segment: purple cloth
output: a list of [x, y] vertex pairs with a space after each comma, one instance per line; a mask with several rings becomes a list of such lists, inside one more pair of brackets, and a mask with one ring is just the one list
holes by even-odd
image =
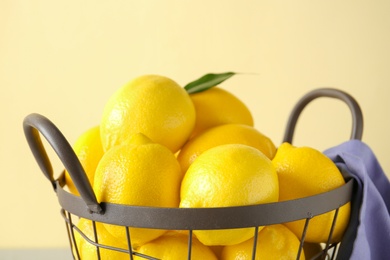
[[329, 158], [335, 162], [345, 175], [344, 178], [354, 178], [357, 183], [351, 203], [352, 207], [352, 212], [350, 222], [339, 248], [338, 259], [362, 259], [367, 260], [390, 259], [390, 183], [372, 150], [364, 143], [358, 140], [350, 140], [338, 146], [329, 149], [324, 152]]

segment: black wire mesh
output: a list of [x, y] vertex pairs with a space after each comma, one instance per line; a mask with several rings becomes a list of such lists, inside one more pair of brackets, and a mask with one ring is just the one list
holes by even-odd
[[[94, 246], [96, 250], [96, 259], [102, 259], [100, 253], [102, 249], [107, 250], [111, 250], [123, 253], [128, 255], [128, 259], [134, 259], [134, 255], [142, 259], [159, 259], [151, 255], [140, 254], [133, 246], [131, 242], [131, 237], [130, 226], [122, 225], [126, 232], [127, 249], [110, 246], [99, 242], [97, 234], [96, 224], [97, 222], [93, 213], [90, 213], [92, 217], [86, 219], [90, 219], [93, 227], [94, 237], [89, 237], [80, 230], [77, 226], [77, 222], [81, 217], [62, 208], [61, 213], [65, 221], [70, 244], [74, 259], [81, 259], [79, 249], [76, 242], [75, 234], [79, 234], [87, 242]], [[344, 191], [344, 199], [339, 201], [338, 207], [330, 210], [335, 212], [330, 230], [329, 230], [327, 243], [323, 243], [323, 250], [310, 259], [335, 259], [337, 255], [337, 250], [339, 243], [331, 243], [334, 229], [337, 221], [339, 208], [349, 201], [352, 195], [353, 181], [351, 180], [341, 187], [324, 195], [327, 195]], [[315, 214], [308, 212], [306, 213], [305, 224], [303, 229], [299, 247], [297, 249], [296, 259], [302, 259], [300, 258], [304, 253], [303, 248], [307, 231], [311, 220], [316, 216], [329, 212], [329, 209], [324, 209], [324, 212]], [[57, 193], [59, 196], [60, 201], [66, 200], [71, 200], [72, 204], [78, 204], [77, 200], [72, 201], [72, 200], [78, 198], [77, 197], [67, 192], [61, 186], [57, 186]], [[252, 226], [254, 234], [253, 241], [252, 259], [256, 259], [256, 254], [262, 249], [257, 248], [258, 233], [259, 227], [264, 225], [257, 225]], [[188, 233], [188, 248], [187, 259], [189, 260], [193, 259], [191, 255], [192, 243], [192, 233], [194, 229], [190, 228], [191, 229], [185, 229]], [[156, 222], [152, 228], [156, 228], [159, 224], [158, 217], [155, 216]], [[271, 203], [279, 207], [286, 206], [279, 202], [277, 203]], [[299, 204], [299, 200], [290, 201], [288, 203]], [[259, 211], [265, 204], [257, 206]], [[217, 228], [207, 228], [210, 229], [224, 229], [225, 227]], [[197, 224], [195, 223], [191, 226], [196, 229]], [[318, 199], [319, 195], [313, 197], [314, 200]], [[242, 226], [249, 226], [242, 223], [239, 224]], [[288, 216], [289, 212], [284, 212]], [[301, 200], [305, 200], [309, 198], [304, 198]], [[166, 208], [161, 210], [170, 210]], [[112, 220], [108, 223], [112, 224]], [[280, 223], [272, 223], [276, 225]], [[174, 227], [173, 222], [171, 227]], [[214, 209], [207, 209], [211, 211]]]
[[[78, 217], [63, 209], [61, 209], [61, 214], [65, 222], [71, 250], [73, 255], [73, 258], [77, 260], [81, 259], [79, 250], [76, 240], [76, 233], [80, 235], [86, 242], [95, 247], [96, 253], [96, 259], [98, 260], [102, 259], [101, 254], [101, 249], [116, 251], [128, 255], [128, 259], [133, 260], [135, 255], [142, 259], [158, 260], [160, 259], [150, 255], [142, 254], [133, 249], [131, 242], [131, 237], [129, 227], [124, 226], [123, 228], [126, 229], [127, 249], [107, 245], [99, 243], [97, 234], [96, 223], [95, 221], [90, 221], [93, 228], [94, 235], [93, 239], [89, 237], [80, 230], [77, 226], [77, 221]], [[313, 260], [318, 259], [335, 259], [337, 255], [337, 251], [339, 243], [328, 243], [331, 239], [334, 226], [337, 219], [337, 213], [334, 216], [332, 227], [329, 233], [329, 238], [327, 243], [323, 244], [323, 250], [319, 252], [310, 258], [306, 258], [306, 260], [311, 259]], [[252, 254], [252, 259], [256, 259], [256, 255], [259, 249], [257, 246], [258, 230], [258, 226], [253, 227], [254, 231], [253, 247]], [[191, 253], [192, 243], [192, 230], [188, 230], [188, 249], [187, 258], [188, 260], [192, 259]], [[297, 254], [296, 259], [300, 259], [301, 255], [304, 254], [303, 248], [304, 240], [304, 234], [297, 250]], [[306, 232], [311, 218], [307, 218], [304, 228], [303, 233]], [[335, 212], [339, 211], [336, 208]]]

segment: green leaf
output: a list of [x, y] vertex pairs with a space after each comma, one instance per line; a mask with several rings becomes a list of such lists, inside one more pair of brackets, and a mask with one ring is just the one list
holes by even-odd
[[207, 74], [198, 79], [194, 81], [189, 83], [184, 87], [187, 92], [187, 93], [191, 94], [203, 91], [211, 88], [221, 83], [236, 74], [237, 73], [231, 72], [228, 72], [224, 73], [220, 73], [216, 74], [212, 73]]

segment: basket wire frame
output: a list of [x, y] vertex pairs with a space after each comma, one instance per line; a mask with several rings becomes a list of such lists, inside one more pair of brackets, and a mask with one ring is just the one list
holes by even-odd
[[[96, 225], [96, 221], [92, 220], [91, 223], [93, 230], [94, 237], [90, 238], [79, 229], [73, 219], [74, 215], [64, 209], [61, 209], [61, 214], [65, 222], [70, 245], [73, 256], [74, 259], [79, 260], [81, 259], [75, 236], [75, 232], [79, 233], [83, 239], [95, 247], [98, 260], [102, 259], [100, 251], [102, 249], [112, 250], [124, 253], [129, 255], [129, 259], [133, 260], [135, 255], [144, 259], [155, 260], [160, 260], [160, 259], [152, 256], [139, 253], [132, 248], [130, 230], [130, 226], [123, 226], [126, 231], [127, 249], [120, 248], [99, 243]], [[337, 208], [334, 215], [327, 242], [324, 246], [323, 250], [319, 252], [310, 259], [328, 259], [333, 260], [336, 256], [339, 243], [330, 243], [337, 220], [339, 208]], [[297, 255], [296, 259], [299, 259], [303, 253], [303, 247], [307, 230], [309, 226], [309, 222], [315, 216], [309, 215], [305, 220], [304, 227], [302, 231], [302, 238], [299, 246], [297, 249]], [[254, 231], [252, 250], [252, 260], [256, 260], [256, 255], [261, 248], [258, 248], [258, 242], [259, 226], [253, 227]], [[188, 230], [188, 250], [187, 259], [191, 260], [193, 230]]]
[[[32, 153], [45, 176], [51, 183], [54, 190], [57, 194], [61, 208], [61, 214], [65, 221], [70, 246], [74, 259], [80, 260], [80, 251], [76, 242], [76, 233], [96, 248], [97, 259], [102, 259], [101, 249], [112, 250], [128, 254], [130, 260], [136, 256], [146, 259], [158, 259], [152, 256], [140, 254], [132, 247], [130, 227], [151, 228], [171, 230], [188, 230], [188, 246], [187, 260], [192, 259], [193, 230], [206, 230], [251, 227], [254, 232], [252, 254], [253, 260], [261, 249], [261, 243], [258, 236], [260, 226], [284, 223], [301, 219], [305, 220], [299, 247], [297, 251], [297, 260], [303, 253], [303, 247], [310, 222], [313, 217], [333, 211], [334, 215], [328, 237], [322, 251], [311, 259], [336, 259], [339, 243], [331, 243], [340, 207], [351, 201], [353, 192], [353, 180], [347, 180], [346, 184], [341, 187], [326, 193], [300, 199], [291, 202], [289, 201], [251, 206], [202, 209], [187, 209], [181, 210], [170, 208], [165, 209], [148, 207], [137, 207], [118, 205], [107, 203], [98, 203], [81, 164], [67, 140], [51, 121], [38, 114], [30, 114], [23, 122], [24, 132]], [[353, 124], [351, 139], [361, 139], [363, 124], [362, 114], [359, 105], [351, 96], [344, 92], [336, 89], [325, 88], [311, 91], [301, 99], [294, 108], [287, 124], [284, 140], [291, 143], [296, 122], [299, 114], [308, 103], [317, 97], [330, 97], [342, 100], [348, 105], [352, 112]], [[41, 135], [45, 137], [60, 159], [70, 174], [73, 181], [80, 194], [80, 198], [71, 194], [62, 188], [66, 185], [63, 174], [55, 180], [50, 161], [40, 138]], [[126, 229], [127, 249], [113, 247], [100, 243], [96, 226], [97, 222], [119, 225]], [[93, 239], [86, 236], [76, 225], [78, 218], [85, 218], [91, 220], [93, 232]], [[120, 214], [125, 214], [126, 220], [119, 218]], [[152, 216], [165, 216], [165, 218], [156, 218]], [[218, 220], [218, 223], [214, 222], [214, 218]]]

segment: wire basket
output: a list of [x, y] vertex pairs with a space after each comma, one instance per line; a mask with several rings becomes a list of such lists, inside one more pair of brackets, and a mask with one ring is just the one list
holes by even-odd
[[[142, 255], [136, 252], [132, 246], [131, 239], [130, 227], [171, 230], [185, 230], [188, 234], [188, 250], [187, 259], [191, 259], [191, 252], [193, 239], [192, 232], [196, 230], [208, 230], [246, 228], [253, 228], [254, 238], [252, 259], [256, 259], [257, 245], [258, 227], [289, 222], [297, 220], [305, 220], [299, 247], [297, 251], [297, 260], [302, 255], [306, 232], [312, 218], [331, 211], [335, 211], [334, 218], [328, 236], [328, 241], [323, 248], [313, 259], [337, 259], [337, 251], [339, 243], [331, 243], [333, 232], [337, 219], [339, 208], [353, 199], [354, 183], [352, 179], [346, 181], [346, 184], [331, 191], [313, 196], [287, 201], [247, 206], [212, 208], [167, 208], [132, 206], [128, 206], [104, 202], [98, 203], [92, 188], [80, 163], [71, 146], [57, 127], [47, 118], [38, 114], [30, 114], [24, 120], [23, 125], [26, 138], [33, 154], [41, 170], [51, 183], [58, 197], [62, 216], [64, 218], [71, 249], [74, 259], [81, 259], [77, 246], [75, 236], [79, 234], [96, 247], [97, 259], [101, 259], [101, 249], [105, 249], [119, 251], [128, 254], [128, 259], [133, 259], [135, 255], [148, 259], [157, 259], [152, 256]], [[292, 142], [294, 131], [299, 115], [308, 103], [317, 98], [322, 97], [336, 98], [345, 102], [352, 112], [352, 126], [351, 139], [362, 139], [363, 119], [361, 109], [353, 97], [342, 91], [330, 88], [321, 88], [309, 92], [300, 99], [292, 111], [287, 124], [283, 141]], [[100, 222], [122, 226], [127, 235], [127, 249], [118, 248], [99, 243], [96, 228], [96, 222]], [[54, 150], [69, 173], [80, 195], [76, 196], [68, 192], [65, 188], [64, 172], [56, 180], [53, 176], [53, 170], [40, 136], [43, 136]], [[76, 223], [80, 217], [91, 220], [94, 235], [94, 239], [89, 238], [77, 228]]]

